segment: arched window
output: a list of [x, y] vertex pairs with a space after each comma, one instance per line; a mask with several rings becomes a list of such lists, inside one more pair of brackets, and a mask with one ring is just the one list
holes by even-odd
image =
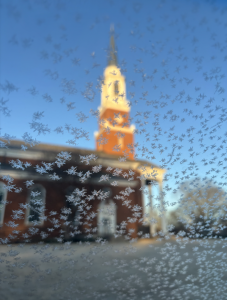
[[115, 81], [114, 85], [114, 89], [115, 95], [118, 95], [119, 94], [119, 90], [118, 81]]
[[29, 226], [29, 224], [34, 225], [42, 225], [44, 221], [45, 203], [45, 199], [46, 193], [44, 187], [40, 185], [35, 185], [29, 189], [28, 201], [29, 207], [28, 206], [26, 222]]
[[4, 183], [0, 182], [0, 226], [2, 226], [4, 221], [5, 206], [6, 204], [7, 191], [4, 187]]

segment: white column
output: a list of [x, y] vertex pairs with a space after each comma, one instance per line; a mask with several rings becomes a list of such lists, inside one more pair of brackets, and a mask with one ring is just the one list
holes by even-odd
[[162, 230], [165, 235], [167, 232], [166, 214], [164, 210], [165, 209], [164, 204], [164, 198], [162, 185], [162, 181], [159, 181], [159, 188], [160, 202], [161, 206], [162, 220], [161, 218], [162, 226]]
[[141, 180], [141, 184], [142, 192], [141, 190], [142, 194], [142, 199], [143, 211], [143, 215], [146, 213], [145, 204], [144, 187], [145, 185], [145, 180], [143, 179]]
[[[154, 215], [153, 212], [153, 208], [152, 193], [152, 188], [151, 184], [148, 184], [149, 197], [150, 207], [149, 209], [150, 213], [150, 220], [152, 220]], [[156, 231], [156, 225], [155, 223], [151, 223], [150, 221], [150, 233], [153, 237], [155, 235]]]

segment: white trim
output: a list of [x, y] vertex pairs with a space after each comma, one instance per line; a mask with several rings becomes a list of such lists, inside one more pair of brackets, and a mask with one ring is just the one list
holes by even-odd
[[[48, 181], [54, 181], [48, 176], [50, 175], [44, 175], [34, 174], [24, 171], [13, 171], [1, 170], [1, 176], [6, 175], [8, 175], [15, 179], [25, 180], [27, 179], [31, 180]], [[85, 181], [85, 185], [86, 183], [98, 185], [109, 185], [113, 182], [116, 181], [118, 182], [118, 186], [136, 186], [139, 182], [135, 180], [129, 181], [125, 179], [116, 179], [112, 178], [108, 181], [103, 182], [102, 180], [100, 183], [99, 178], [90, 178]], [[73, 178], [73, 182], [80, 183], [79, 178], [70, 176], [64, 179], [60, 179], [59, 182], [66, 181], [72, 182]], [[112, 166], [116, 167], [116, 164]]]
[[47, 154], [40, 151], [30, 151], [28, 150], [24, 151], [16, 149], [0, 149], [0, 156], [10, 157], [14, 158], [23, 159], [27, 159], [38, 160], [47, 159]]
[[30, 179], [30, 180], [34, 179], [38, 180], [53, 181], [49, 176], [45, 174], [43, 175], [36, 174], [25, 171], [21, 171], [7, 170], [1, 170], [0, 172], [1, 176], [6, 175], [6, 176], [8, 175], [16, 179], [22, 179], [22, 180], [26, 179]]

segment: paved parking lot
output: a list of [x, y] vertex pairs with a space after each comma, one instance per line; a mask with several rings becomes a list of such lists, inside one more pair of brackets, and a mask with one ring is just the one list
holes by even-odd
[[183, 299], [188, 300], [193, 299], [226, 299], [227, 280], [226, 247], [227, 242], [211, 240], [189, 241], [184, 244], [173, 240], [163, 241], [144, 241], [132, 244], [120, 243], [113, 243], [102, 245], [94, 243], [88, 245], [70, 244], [72, 245], [49, 244], [39, 245], [35, 244], [6, 246], [0, 245], [0, 287], [2, 300], [47, 300], [106, 299], [114, 300], [119, 299]]

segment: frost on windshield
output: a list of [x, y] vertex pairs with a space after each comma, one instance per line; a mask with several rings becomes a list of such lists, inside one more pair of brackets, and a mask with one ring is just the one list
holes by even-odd
[[227, 196], [226, 181], [227, 102], [225, 73], [227, 64], [227, 6], [225, 1], [162, 0], [146, 1], [99, 1], [27, 0], [11, 1], [1, 0], [0, 140], [0, 283], [1, 299], [114, 299], [186, 299], [226, 299]]

